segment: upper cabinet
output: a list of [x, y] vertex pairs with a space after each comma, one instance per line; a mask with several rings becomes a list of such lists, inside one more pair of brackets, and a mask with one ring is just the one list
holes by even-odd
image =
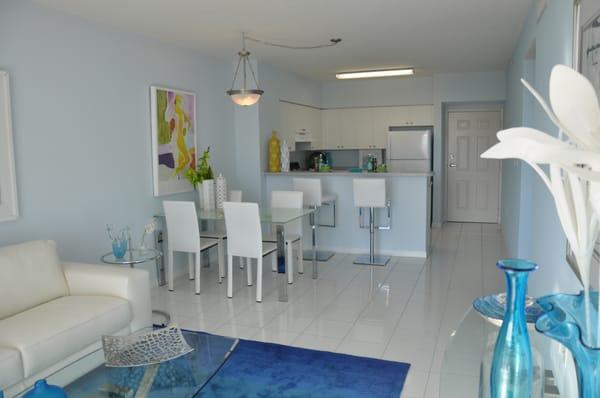
[[296, 142], [302, 142], [310, 148], [315, 149], [321, 147], [321, 110], [312, 107], [284, 102], [280, 102], [280, 127], [281, 139], [286, 141], [290, 151], [294, 151], [296, 146]]
[[339, 110], [333, 109], [329, 109], [321, 111], [322, 141], [321, 149], [341, 149], [341, 135], [340, 114]]
[[432, 105], [384, 107], [330, 109], [320, 110], [311, 107], [281, 102], [281, 137], [286, 140], [291, 151], [295, 150], [295, 142], [305, 142], [304, 148], [332, 150], [341, 149], [360, 149], [387, 148], [387, 134], [390, 127], [410, 127], [433, 126], [433, 109]]

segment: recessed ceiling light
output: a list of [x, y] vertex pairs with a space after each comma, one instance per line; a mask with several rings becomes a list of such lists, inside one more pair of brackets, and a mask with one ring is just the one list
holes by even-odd
[[337, 79], [350, 79], [373, 78], [381, 77], [404, 76], [414, 75], [414, 68], [404, 68], [400, 69], [373, 70], [350, 72], [337, 73], [336, 76]]

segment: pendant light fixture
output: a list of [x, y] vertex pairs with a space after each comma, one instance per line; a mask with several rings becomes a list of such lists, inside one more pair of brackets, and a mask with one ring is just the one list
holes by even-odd
[[[249, 58], [250, 54], [246, 49], [245, 43], [246, 39], [245, 34], [242, 32], [242, 50], [238, 52], [239, 58], [233, 80], [231, 89], [227, 91], [227, 93], [235, 104], [242, 106], [250, 106], [256, 104], [260, 99], [264, 91], [259, 89], [257, 80]], [[235, 90], [236, 81], [240, 67], [242, 66], [243, 79], [241, 88]], [[247, 88], [247, 69], [249, 69], [253, 79], [256, 88]]]

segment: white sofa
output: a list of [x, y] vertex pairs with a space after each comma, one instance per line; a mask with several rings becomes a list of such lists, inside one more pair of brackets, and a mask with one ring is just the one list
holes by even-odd
[[[101, 346], [101, 335], [111, 335], [128, 334], [151, 325], [150, 288], [149, 276], [146, 271], [119, 267], [60, 262], [54, 241], [34, 241], [0, 248], [0, 387], [8, 398], [28, 388], [38, 379], [45, 378], [65, 368], [77, 372], [77, 361], [97, 351]], [[81, 368], [81, 374], [89, 370]]]

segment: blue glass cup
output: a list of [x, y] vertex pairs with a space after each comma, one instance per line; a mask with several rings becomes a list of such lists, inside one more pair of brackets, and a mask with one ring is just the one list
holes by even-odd
[[127, 251], [128, 245], [127, 239], [113, 239], [112, 244], [112, 252], [115, 258], [118, 259], [122, 259]]

